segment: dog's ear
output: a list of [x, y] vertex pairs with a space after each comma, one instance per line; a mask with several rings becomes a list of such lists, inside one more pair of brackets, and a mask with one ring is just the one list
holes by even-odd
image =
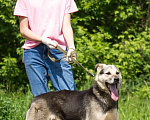
[[98, 63], [97, 65], [96, 63], [95, 70], [96, 71], [100, 71], [104, 66], [105, 65], [107, 64], [102, 64]]

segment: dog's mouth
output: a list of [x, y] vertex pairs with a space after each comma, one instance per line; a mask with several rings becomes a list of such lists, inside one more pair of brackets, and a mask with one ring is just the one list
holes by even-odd
[[106, 83], [106, 86], [110, 92], [111, 96], [111, 97], [114, 101], [118, 101], [119, 97], [118, 91], [117, 88], [117, 83], [112, 84]]

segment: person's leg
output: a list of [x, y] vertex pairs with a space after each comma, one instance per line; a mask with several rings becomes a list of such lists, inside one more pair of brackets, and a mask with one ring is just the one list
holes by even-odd
[[45, 46], [42, 44], [41, 44], [36, 47], [32, 49], [24, 50], [24, 59], [26, 71], [30, 84], [33, 96], [34, 97], [47, 92], [49, 91], [48, 86], [48, 77], [46, 68], [44, 62], [44, 56], [43, 54], [45, 50], [46, 46]]
[[[66, 89], [67, 90], [76, 90], [76, 88], [73, 76], [72, 69], [72, 65], [70, 65], [63, 59], [59, 62], [53, 62], [47, 57], [45, 61], [46, 63], [46, 67], [47, 65], [49, 75], [55, 90], [58, 91]], [[61, 58], [64, 54], [58, 50], [56, 49], [50, 49], [50, 53], [53, 57], [57, 59]]]

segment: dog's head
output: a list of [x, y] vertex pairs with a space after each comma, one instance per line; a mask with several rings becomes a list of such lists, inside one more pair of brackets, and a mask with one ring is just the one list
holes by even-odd
[[95, 81], [98, 85], [100, 87], [106, 92], [110, 94], [111, 94], [111, 98], [115, 101], [117, 101], [119, 98], [118, 90], [121, 88], [121, 81], [122, 77], [120, 72], [118, 68], [117, 69], [114, 65], [98, 64], [95, 67], [95, 69], [97, 72], [95, 79]]

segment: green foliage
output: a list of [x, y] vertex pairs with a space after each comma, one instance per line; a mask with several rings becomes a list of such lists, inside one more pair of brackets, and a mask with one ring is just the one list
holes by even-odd
[[15, 110], [13, 106], [11, 104], [13, 101], [9, 99], [7, 100], [9, 101], [0, 100], [0, 109], [1, 113], [0, 118], [2, 120], [11, 120], [12, 117], [10, 117], [10, 114], [15, 114]]
[[[72, 24], [74, 31], [76, 50], [78, 54], [78, 61], [89, 70], [94, 73], [94, 68], [97, 63], [113, 64], [117, 66], [121, 71], [123, 78], [123, 85], [122, 92], [126, 93], [128, 92], [137, 91], [136, 87], [141, 87], [144, 91], [143, 85], [143, 81], [146, 81], [148, 86], [150, 85], [149, 79], [150, 79], [150, 27], [149, 28], [150, 22], [150, 3], [145, 0], [108, 0], [79, 0], [81, 1], [76, 1], [79, 11], [72, 15]], [[17, 90], [21, 86], [25, 87], [28, 82], [22, 61], [22, 54], [23, 50], [20, 48], [22, 45], [24, 40], [19, 33], [18, 18], [13, 15], [14, 8], [16, 1], [6, 0], [0, 0], [0, 37], [1, 35], [0, 48], [1, 53], [0, 56], [0, 82], [4, 88], [10, 91], [13, 90]], [[75, 80], [78, 90], [85, 89], [89, 88], [93, 83], [93, 78], [88, 75], [83, 69], [73, 64], [74, 68], [74, 76]]]
[[24, 80], [24, 76], [20, 76], [22, 75], [22, 72], [18, 66], [17, 63], [18, 62], [16, 58], [12, 58], [9, 54], [9, 56], [2, 59], [2, 62], [0, 62], [0, 67], [1, 65], [0, 72], [0, 76], [1, 82], [4, 86], [1, 87], [8, 89], [6, 90], [10, 91], [14, 91], [19, 88], [20, 84], [22, 86], [26, 86], [27, 82], [21, 80]]
[[[79, 12], [74, 14], [72, 20], [75, 24], [73, 26], [75, 33], [75, 39], [78, 56], [78, 61], [80, 61], [83, 65], [94, 73], [94, 66], [98, 63], [113, 64], [117, 66], [121, 71], [123, 77], [122, 88], [124, 92], [130, 92], [134, 90], [136, 91], [136, 86], [142, 86], [144, 80], [148, 82], [148, 85], [150, 85], [149, 79], [150, 73], [150, 43], [149, 18], [148, 20], [149, 15], [148, 8], [149, 4], [146, 0], [142, 1], [140, 0], [136, 1], [120, 0], [115, 1], [113, 0], [103, 0], [99, 2], [98, 0], [91, 0], [87, 1], [83, 0], [76, 3], [79, 7]], [[86, 81], [87, 75], [85, 71], [75, 66], [74, 71], [76, 71], [75, 78], [78, 82], [77, 85], [82, 86], [87, 83]]]
[[141, 27], [141, 25], [143, 25], [142, 28], [143, 27], [146, 20], [148, 8], [148, 2], [145, 0], [131, 0], [133, 1], [125, 0], [102, 0], [100, 1], [96, 0], [92, 0], [84, 1], [86, 0], [82, 0], [80, 1], [76, 1], [79, 8], [79, 12], [77, 14], [78, 20], [78, 24], [83, 26], [87, 28], [91, 32], [94, 30], [99, 30], [96, 28], [100, 26], [104, 28], [105, 28], [105, 30], [115, 37], [115, 36], [120, 34], [120, 33], [128, 28], [134, 27], [134, 29]]
[[0, 34], [1, 38], [0, 43], [0, 52], [1, 50], [0, 59], [0, 83], [4, 84], [2, 88], [6, 88], [9, 91], [14, 91], [20, 87], [21, 86], [26, 86], [27, 82], [27, 78], [25, 72], [24, 67], [22, 63], [22, 49], [20, 49], [23, 39], [20, 34], [19, 31], [18, 21], [18, 17], [13, 16], [14, 7], [16, 3], [17, 0], [14, 1], [10, 0], [0, 0]]
[[15, 3], [16, 0], [15, 1], [9, 0], [0, 0], [0, 29], [1, 27], [0, 32], [1, 39], [0, 42], [0, 52], [1, 50], [0, 58], [5, 57], [9, 53], [14, 57], [16, 57], [16, 48], [21, 45], [20, 44], [19, 39], [22, 38], [18, 35], [19, 31], [19, 28], [17, 22], [17, 17], [13, 16], [13, 12]]
[[13, 77], [15, 77], [19, 75], [19, 71], [20, 72], [18, 67], [16, 63], [17, 63], [17, 59], [15, 58], [11, 58], [9, 54], [9, 57], [5, 58], [3, 58], [3, 62], [0, 63], [1, 67], [2, 65], [0, 72], [1, 76], [6, 77], [4, 76], [8, 76], [5, 78], [8, 79], [8, 80], [12, 78]]
[[18, 92], [11, 93], [7, 94], [9, 93], [5, 91], [0, 91], [0, 97], [1, 95], [0, 100], [0, 120], [25, 120], [26, 113], [28, 109], [30, 103], [33, 97], [31, 91], [27, 91], [26, 94], [22, 93], [22, 89], [18, 90]]
[[[104, 38], [111, 39], [112, 37], [109, 33], [105, 33], [103, 34], [99, 32], [95, 34], [93, 34], [87, 35], [86, 29], [81, 28], [80, 26], [78, 32], [80, 34], [77, 34], [82, 36], [76, 38], [76, 44], [78, 56], [78, 60], [86, 67], [89, 69], [94, 69], [94, 66], [98, 63], [113, 64], [117, 66], [121, 71], [123, 77], [123, 81], [124, 91], [129, 91], [133, 89], [134, 85], [141, 85], [143, 84], [143, 80], [145, 80], [149, 82], [150, 72], [150, 41], [149, 34], [147, 34], [147, 30], [136, 36], [126, 33], [119, 36], [118, 37], [122, 42], [111, 44], [113, 43], [104, 41]], [[77, 78], [81, 81], [85, 79], [85, 74], [82, 74], [83, 77]], [[80, 70], [79, 70], [78, 74], [74, 77], [80, 76], [80, 74], [84, 71]], [[83, 43], [85, 47], [83, 47]], [[76, 70], [79, 69], [78, 67]]]

